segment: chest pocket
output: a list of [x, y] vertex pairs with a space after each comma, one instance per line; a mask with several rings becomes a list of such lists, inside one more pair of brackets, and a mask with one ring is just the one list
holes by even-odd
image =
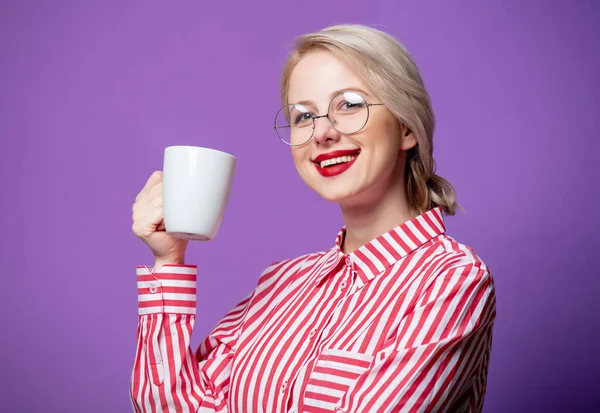
[[303, 402], [306, 411], [310, 411], [313, 408], [321, 408], [332, 412], [335, 406], [348, 390], [356, 381], [361, 374], [367, 371], [373, 359], [373, 356], [361, 353], [334, 349], [324, 349], [320, 356], [318, 357], [313, 370], [310, 374], [304, 393]]

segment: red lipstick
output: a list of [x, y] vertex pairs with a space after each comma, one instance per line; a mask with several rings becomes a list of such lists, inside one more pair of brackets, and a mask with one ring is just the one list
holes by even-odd
[[[318, 155], [317, 157], [312, 160], [317, 170], [322, 176], [327, 177], [335, 176], [340, 174], [344, 172], [351, 167], [356, 160], [360, 152], [357, 148], [353, 150], [338, 150]], [[322, 167], [320, 165], [321, 162], [332, 159], [344, 156], [356, 156], [356, 158], [347, 162], [344, 162], [333, 165]]]

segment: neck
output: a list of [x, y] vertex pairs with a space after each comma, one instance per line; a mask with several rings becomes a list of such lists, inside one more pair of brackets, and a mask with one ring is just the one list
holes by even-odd
[[350, 253], [397, 226], [413, 218], [419, 214], [412, 212], [407, 200], [406, 190], [403, 184], [403, 175], [398, 176], [398, 182], [394, 182], [383, 195], [378, 197], [366, 196], [369, 201], [350, 206], [341, 206], [343, 216], [346, 228], [346, 233], [342, 247], [342, 251], [346, 254]]

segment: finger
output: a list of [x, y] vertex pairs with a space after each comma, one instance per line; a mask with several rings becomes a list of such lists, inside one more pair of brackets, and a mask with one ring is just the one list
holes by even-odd
[[163, 210], [162, 207], [156, 207], [158, 208], [154, 208], [152, 212], [150, 212], [148, 216], [150, 224], [155, 228], [164, 220]]
[[158, 182], [149, 190], [149, 196], [151, 199], [155, 197], [163, 195], [162, 194], [162, 187], [163, 189], [162, 181]]
[[144, 187], [141, 192], [149, 192], [151, 188], [159, 182], [162, 182], [162, 171], [154, 171], [147, 181]]
[[163, 200], [162, 195], [158, 195], [157, 197], [150, 202], [150, 205], [154, 207], [162, 207], [163, 205]]

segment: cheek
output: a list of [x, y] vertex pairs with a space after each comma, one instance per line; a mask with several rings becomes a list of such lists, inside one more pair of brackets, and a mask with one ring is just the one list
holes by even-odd
[[296, 167], [298, 168], [298, 166], [302, 163], [303, 155], [301, 150], [300, 149], [292, 148], [291, 151], [293, 161]]
[[307, 172], [307, 167], [310, 166], [308, 161], [309, 157], [307, 151], [303, 148], [292, 148], [292, 158], [296, 169], [299, 174], [304, 179]]
[[369, 161], [371, 166], [369, 169], [375, 177], [382, 177], [383, 175], [387, 175], [391, 171], [395, 169], [398, 157], [397, 152], [390, 144], [390, 142], [385, 142], [378, 146], [373, 152], [373, 157]]
[[400, 131], [396, 122], [391, 121], [379, 122], [369, 135], [369, 140], [371, 144], [375, 163], [379, 164], [380, 167], [387, 168], [391, 164], [395, 164], [400, 151], [401, 139], [399, 135]]

